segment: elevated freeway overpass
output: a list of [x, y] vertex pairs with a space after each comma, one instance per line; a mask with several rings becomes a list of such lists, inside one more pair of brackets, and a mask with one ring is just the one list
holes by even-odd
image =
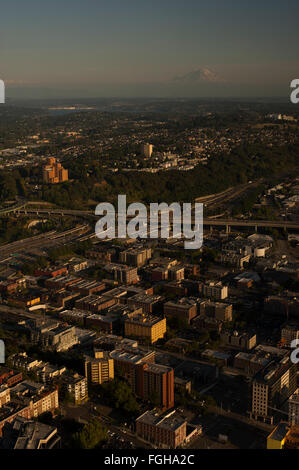
[[[259, 220], [226, 219], [222, 219], [204, 218], [203, 223], [205, 227], [224, 227], [229, 234], [232, 228], [253, 228], [256, 232], [260, 228], [273, 228], [298, 231], [299, 229], [299, 222], [283, 220], [279, 221]], [[60, 216], [62, 217], [67, 216], [98, 219], [98, 218], [93, 211], [83, 210], [55, 209], [36, 208], [22, 207], [15, 210], [15, 213], [47, 217]]]

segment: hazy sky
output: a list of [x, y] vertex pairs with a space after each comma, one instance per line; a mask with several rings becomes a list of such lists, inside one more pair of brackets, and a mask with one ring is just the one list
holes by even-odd
[[299, 77], [299, 30], [298, 26], [299, 10], [299, 0], [88, 0], [12, 0], [1, 4], [0, 29], [0, 78], [6, 82], [8, 94], [25, 93], [38, 96], [199, 96], [288, 96], [291, 79]]

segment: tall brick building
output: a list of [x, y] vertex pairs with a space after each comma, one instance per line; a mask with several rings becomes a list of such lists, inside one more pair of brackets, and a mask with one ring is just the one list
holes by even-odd
[[132, 351], [120, 350], [114, 350], [109, 354], [114, 360], [115, 367], [119, 374], [127, 379], [133, 392], [142, 399], [154, 401], [157, 406], [164, 410], [173, 408], [174, 404], [174, 372], [172, 368], [153, 363], [155, 362], [154, 352], [144, 353], [136, 348], [132, 348]]

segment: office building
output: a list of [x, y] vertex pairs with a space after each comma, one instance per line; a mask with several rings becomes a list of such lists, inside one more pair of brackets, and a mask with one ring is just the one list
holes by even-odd
[[54, 184], [61, 183], [67, 181], [68, 181], [68, 170], [62, 167], [61, 163], [57, 163], [56, 158], [52, 157], [47, 158], [47, 162], [43, 167], [43, 179], [44, 183], [49, 184]]
[[144, 293], [140, 293], [128, 298], [127, 302], [128, 306], [138, 308], [142, 308], [142, 310], [144, 314], [148, 314], [161, 313], [164, 298], [162, 296], [156, 295], [151, 295]]

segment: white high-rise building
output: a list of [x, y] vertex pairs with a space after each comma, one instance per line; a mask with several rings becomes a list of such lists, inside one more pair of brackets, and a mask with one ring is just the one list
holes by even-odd
[[153, 152], [153, 145], [147, 143], [142, 146], [142, 152], [144, 156], [144, 157], [149, 158], [150, 158]]

